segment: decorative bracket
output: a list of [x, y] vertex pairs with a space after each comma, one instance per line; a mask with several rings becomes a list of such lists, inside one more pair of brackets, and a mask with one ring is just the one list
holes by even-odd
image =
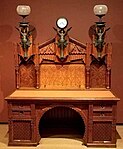
[[22, 49], [24, 52], [24, 58], [27, 59], [28, 57], [28, 50], [31, 44], [32, 44], [31, 37], [32, 32], [34, 29], [34, 28], [31, 30], [29, 30], [29, 26], [28, 22], [20, 22], [19, 28], [16, 27], [17, 31], [18, 30], [20, 34], [20, 44], [22, 48]]

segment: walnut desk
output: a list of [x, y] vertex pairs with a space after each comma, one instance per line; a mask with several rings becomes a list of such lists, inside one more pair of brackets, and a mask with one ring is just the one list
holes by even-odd
[[[64, 50], [59, 48], [57, 44], [59, 41], [59, 36], [57, 35], [50, 40], [38, 45], [32, 43], [27, 52], [27, 57], [25, 57], [25, 52], [21, 45], [18, 42], [15, 52], [15, 59], [16, 91], [9, 96], [5, 98], [8, 104], [9, 133], [9, 145], [17, 145], [36, 146], [39, 142], [42, 136], [42, 128], [48, 126], [47, 129], [43, 129], [45, 134], [45, 132], [53, 123], [54, 128], [59, 128], [60, 124], [64, 125], [65, 123], [69, 127], [80, 128], [82, 142], [87, 146], [91, 146], [116, 147], [116, 109], [118, 98], [113, 95], [110, 90], [111, 88], [111, 72], [112, 50], [112, 43], [105, 43], [99, 57], [98, 48], [97, 50], [93, 43], [87, 43], [86, 45], [66, 35], [64, 40], [68, 42]], [[63, 57], [61, 57], [61, 50], [63, 53]]]
[[[41, 136], [39, 132], [39, 122], [42, 117], [48, 110], [52, 110], [56, 107], [60, 107], [63, 109], [67, 108], [79, 114], [84, 123], [85, 127], [84, 132], [82, 136], [82, 140], [86, 146], [91, 146], [116, 147], [116, 110], [117, 102], [119, 99], [114, 96], [109, 90], [67, 90], [68, 91], [62, 90], [39, 90], [41, 89], [25, 90], [19, 89], [14, 92], [9, 96], [4, 99], [8, 102], [9, 135], [9, 145], [23, 145], [30, 146], [32, 145], [37, 146], [42, 136]], [[62, 115], [60, 112], [59, 117]]]

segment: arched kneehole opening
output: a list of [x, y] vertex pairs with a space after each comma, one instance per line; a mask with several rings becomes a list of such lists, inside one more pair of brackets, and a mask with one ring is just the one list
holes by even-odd
[[47, 137], [55, 135], [64, 135], [73, 136], [77, 135], [81, 136], [81, 139], [84, 135], [85, 131], [85, 125], [83, 120], [79, 113], [72, 109], [68, 107], [56, 107], [49, 110], [45, 113], [44, 114], [40, 120], [39, 125], [39, 132], [41, 137]]

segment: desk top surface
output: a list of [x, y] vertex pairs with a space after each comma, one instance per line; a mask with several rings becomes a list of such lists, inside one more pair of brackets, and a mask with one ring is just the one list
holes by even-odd
[[[97, 99], [104, 98], [108, 99], [107, 98], [112, 100], [116, 100], [116, 98], [111, 91], [103, 90], [99, 91], [91, 90], [66, 90], [68, 91], [64, 90], [41, 90], [35, 89], [33, 90], [16, 90], [9, 96], [4, 99], [8, 99], [6, 100], [11, 99], [24, 99], [22, 98], [31, 99], [33, 98], [38, 99], [62, 99], [60, 98], [65, 99], [76, 99], [85, 100], [83, 99], [87, 100], [87, 98], [94, 100], [94, 98]], [[117, 99], [118, 101], [118, 98]]]

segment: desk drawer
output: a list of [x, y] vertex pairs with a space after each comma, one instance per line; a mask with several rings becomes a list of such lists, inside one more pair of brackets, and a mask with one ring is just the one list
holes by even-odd
[[21, 111], [16, 110], [12, 110], [12, 115], [15, 116], [27, 116], [31, 115], [31, 111], [25, 110], [27, 111], [19, 110]]
[[29, 104], [17, 103], [19, 104], [13, 103], [12, 104], [12, 110], [20, 111], [24, 110], [25, 111], [31, 111], [31, 105]]
[[93, 114], [93, 116], [97, 116], [101, 117], [108, 116], [112, 116], [112, 112], [110, 111], [94, 111]]
[[98, 104], [94, 105], [93, 106], [93, 111], [96, 112], [96, 111], [99, 112], [97, 111], [103, 112], [107, 112], [105, 111], [110, 112], [112, 112], [112, 105]]

